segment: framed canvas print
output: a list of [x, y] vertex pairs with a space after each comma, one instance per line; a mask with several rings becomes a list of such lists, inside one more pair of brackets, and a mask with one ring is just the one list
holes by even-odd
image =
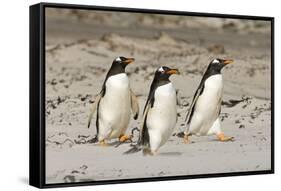
[[274, 173], [274, 17], [232, 15], [156, 10], [45, 3], [30, 6], [30, 185], [42, 188], [68, 186], [154, 181], [244, 175], [265, 174]]

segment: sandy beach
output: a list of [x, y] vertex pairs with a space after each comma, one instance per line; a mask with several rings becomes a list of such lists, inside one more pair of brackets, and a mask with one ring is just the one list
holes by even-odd
[[[271, 169], [271, 93], [270, 68], [271, 60], [270, 23], [265, 22], [185, 17], [185, 19], [176, 17], [169, 20], [165, 17], [152, 17], [130, 16], [126, 13], [110, 14], [89, 14], [85, 11], [71, 12], [64, 11], [58, 12], [51, 10], [46, 13], [47, 18], [46, 23], [46, 183], [56, 183], [154, 177], [165, 176], [186, 175], [265, 170]], [[91, 105], [94, 101], [95, 95], [99, 93], [106, 74], [114, 58], [119, 56], [133, 57], [137, 60], [126, 68], [132, 90], [137, 95], [142, 112], [149, 90], [155, 69], [164, 65], [179, 69], [181, 75], [171, 77], [174, 86], [178, 91], [178, 120], [175, 131], [166, 144], [160, 148], [158, 155], [145, 157], [141, 152], [129, 155], [122, 154], [131, 148], [130, 143], [119, 145], [117, 140], [112, 140], [109, 147], [102, 147], [91, 142], [96, 133], [95, 122], [88, 130], [87, 123]], [[215, 136], [191, 137], [191, 144], [185, 144], [178, 134], [184, 130], [184, 119], [191, 103], [192, 98], [209, 63], [214, 58], [230, 58], [234, 60], [234, 64], [223, 69], [224, 89], [221, 117], [222, 128], [226, 135], [235, 137], [234, 142], [218, 142]], [[142, 116], [137, 121], [131, 120], [127, 133], [131, 135], [131, 129], [140, 128]], [[138, 132], [134, 131], [133, 141], [138, 140]]]

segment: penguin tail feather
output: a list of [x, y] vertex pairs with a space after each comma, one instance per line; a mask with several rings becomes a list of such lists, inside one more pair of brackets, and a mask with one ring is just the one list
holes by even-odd
[[101, 93], [96, 96], [95, 101], [92, 106], [90, 110], [90, 112], [87, 125], [88, 125], [88, 129], [90, 126], [93, 115], [95, 111], [98, 106], [99, 103], [102, 96], [101, 97]]
[[137, 120], [138, 116], [138, 112], [137, 114], [135, 114], [133, 118], [135, 119], [133, 120]]
[[91, 121], [89, 121], [87, 127], [90, 128]]
[[87, 127], [90, 128], [91, 121], [94, 113], [94, 111], [91, 111], [88, 119]]

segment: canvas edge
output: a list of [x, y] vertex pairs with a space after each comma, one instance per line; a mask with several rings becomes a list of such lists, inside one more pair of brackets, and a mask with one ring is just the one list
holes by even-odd
[[36, 4], [29, 7], [29, 73], [29, 135], [29, 184], [42, 189], [45, 182], [42, 176], [43, 172], [42, 171], [44, 165], [43, 162], [43, 157], [44, 157], [42, 149], [44, 146], [44, 137], [42, 134], [44, 130], [42, 124], [42, 120], [45, 115], [42, 109], [44, 105], [42, 99], [42, 95], [44, 95], [42, 91], [45, 87], [45, 86], [42, 82], [43, 67], [42, 62], [44, 60], [43, 49], [43, 40], [44, 36], [43, 31], [43, 27], [42, 18], [43, 20], [42, 12], [43, 4]]
[[[41, 188], [69, 187], [76, 186], [102, 185], [109, 184], [129, 183], [176, 180], [202, 178], [212, 178], [236, 176], [271, 174], [274, 173], [274, 95], [274, 17], [241, 15], [222, 14], [212, 13], [189, 12], [165, 10], [143, 9], [116, 7], [110, 7], [69, 4], [51, 3], [41, 3], [30, 6], [30, 85], [30, 158], [29, 165], [30, 169], [29, 176], [29, 184], [36, 187]], [[44, 112], [45, 100], [45, 52], [45, 17], [44, 13], [46, 7], [61, 8], [86, 9], [89, 10], [115, 11], [128, 12], [151, 13], [157, 14], [180, 15], [223, 18], [258, 20], [271, 21], [271, 93], [272, 105], [271, 110], [272, 114], [271, 123], [271, 169], [259, 171], [235, 172], [211, 174], [204, 174], [180, 176], [158, 177], [154, 177], [134, 179], [127, 179], [111, 180], [92, 182], [62, 183], [50, 184], [46, 184], [45, 177], [45, 146], [44, 142], [45, 136], [45, 116]], [[33, 11], [39, 11], [38, 20], [34, 19], [31, 15]], [[34, 34], [39, 31], [39, 38]], [[33, 112], [39, 109], [39, 114]], [[35, 49], [34, 46], [39, 46], [39, 49]], [[34, 30], [32, 25], [37, 25]], [[39, 84], [35, 82], [39, 79]]]

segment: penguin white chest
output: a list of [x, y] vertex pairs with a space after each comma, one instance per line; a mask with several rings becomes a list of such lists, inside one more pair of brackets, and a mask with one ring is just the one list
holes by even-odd
[[204, 85], [204, 89], [202, 93], [199, 97], [196, 103], [195, 110], [190, 125], [191, 131], [195, 131], [196, 133], [203, 134], [203, 135], [207, 133], [214, 123], [218, 117], [221, 104], [222, 95], [223, 89], [223, 81], [221, 73], [216, 75], [211, 76], [205, 81]]
[[[207, 109], [212, 109], [210, 110], [216, 109], [218, 103], [221, 101], [223, 88], [223, 82], [221, 73], [216, 75], [211, 76], [205, 81], [204, 85], [204, 89], [196, 104], [197, 108], [205, 111]], [[202, 108], [207, 108], [205, 109]]]
[[122, 95], [122, 91], [119, 90], [128, 90], [129, 88], [129, 81], [128, 77], [125, 73], [121, 73], [121, 74], [114, 75], [109, 77], [106, 82], [106, 91], [115, 93], [119, 93], [119, 91]]
[[146, 123], [149, 131], [151, 150], [156, 150], [166, 142], [171, 135], [175, 127], [177, 119], [176, 100], [176, 92], [172, 84], [173, 83], [168, 83], [168, 84], [160, 86], [155, 90], [153, 107], [152, 107], [147, 115], [147, 119]]
[[131, 105], [130, 96], [129, 79], [125, 73], [114, 75], [108, 78], [105, 84], [105, 94], [100, 103], [99, 108], [99, 116], [100, 132], [101, 136], [109, 138], [115, 138], [125, 131], [129, 123], [130, 115], [130, 103]]

